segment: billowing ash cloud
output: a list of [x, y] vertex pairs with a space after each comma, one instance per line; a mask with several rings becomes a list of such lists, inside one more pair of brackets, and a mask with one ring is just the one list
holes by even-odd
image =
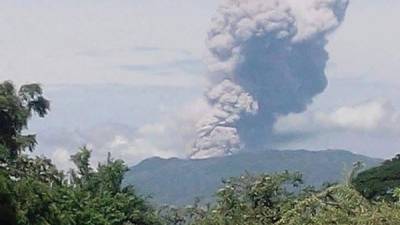
[[206, 95], [211, 109], [198, 124], [198, 135], [193, 147], [192, 158], [201, 158], [229, 154], [244, 148], [255, 149], [267, 146], [273, 142], [272, 128], [277, 116], [301, 112], [312, 102], [313, 97], [322, 92], [327, 86], [325, 71], [328, 54], [325, 48], [327, 41], [326, 36], [339, 26], [344, 17], [349, 0], [228, 0], [219, 8], [219, 14], [213, 21], [213, 25], [208, 34], [207, 42], [210, 54], [209, 61], [210, 77], [213, 87]]
[[225, 80], [213, 88], [206, 94], [207, 99], [213, 106], [208, 114], [205, 115], [198, 125], [198, 138], [194, 145], [196, 149], [193, 153], [192, 157], [201, 158], [230, 154], [240, 150], [242, 148], [238, 131], [235, 127], [236, 123], [240, 120], [242, 114], [256, 115], [258, 108], [258, 104], [252, 97], [239, 86], [227, 80]]

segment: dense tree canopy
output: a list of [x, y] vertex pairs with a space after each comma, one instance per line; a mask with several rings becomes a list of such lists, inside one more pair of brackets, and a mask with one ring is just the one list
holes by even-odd
[[393, 197], [394, 189], [400, 187], [400, 155], [398, 155], [391, 160], [385, 161], [382, 165], [362, 172], [352, 181], [356, 189], [362, 193], [366, 198], [375, 200], [379, 200], [381, 199], [389, 201], [393, 201], [398, 200]]
[[[272, 175], [244, 176], [228, 181], [222, 189], [218, 191], [218, 200], [215, 206], [209, 209], [202, 207], [203, 213], [192, 214], [200, 210], [191, 209], [180, 215], [174, 224], [211, 225], [303, 225], [387, 225], [400, 224], [400, 208], [399, 203], [371, 202], [358, 193], [352, 186], [348, 184], [328, 186], [320, 190], [309, 187], [298, 189], [299, 177], [297, 174], [285, 173]], [[396, 195], [397, 202], [399, 195]]]

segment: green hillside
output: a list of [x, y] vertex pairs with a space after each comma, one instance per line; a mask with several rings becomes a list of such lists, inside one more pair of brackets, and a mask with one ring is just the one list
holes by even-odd
[[379, 164], [381, 160], [375, 159], [341, 150], [313, 151], [300, 150], [292, 151], [282, 151], [272, 150], [270, 151], [248, 152], [220, 158], [215, 158], [199, 160], [189, 160], [173, 158], [169, 159], [151, 158], [143, 161], [130, 169], [125, 178], [125, 183], [134, 185], [141, 194], [152, 196], [155, 202], [163, 204], [164, 203], [179, 205], [192, 203], [194, 198], [199, 197], [205, 200], [210, 200], [215, 192], [221, 185], [221, 179], [240, 175], [246, 172], [254, 173], [271, 172], [277, 172], [287, 170], [300, 172], [304, 174], [304, 180], [306, 184], [318, 186], [326, 182], [339, 182], [343, 180], [345, 171], [350, 169], [355, 161], [361, 161], [365, 163], [367, 167], [373, 166]]

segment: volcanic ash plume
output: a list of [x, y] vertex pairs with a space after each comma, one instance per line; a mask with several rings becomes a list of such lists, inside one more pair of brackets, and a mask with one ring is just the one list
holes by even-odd
[[249, 149], [256, 149], [270, 146], [274, 141], [272, 128], [277, 116], [302, 112], [312, 101], [313, 97], [322, 92], [326, 88], [327, 82], [325, 71], [328, 54], [325, 48], [327, 41], [326, 36], [342, 23], [349, 0], [228, 0], [220, 7], [218, 16], [213, 19], [213, 25], [208, 34], [210, 79], [213, 86], [206, 95], [211, 109], [198, 124], [198, 135], [193, 147], [192, 158], [205, 158], [213, 156], [220, 156], [233, 153], [245, 147]]

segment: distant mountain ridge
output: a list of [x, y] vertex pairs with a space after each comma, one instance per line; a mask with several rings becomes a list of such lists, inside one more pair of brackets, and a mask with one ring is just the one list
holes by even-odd
[[195, 197], [199, 197], [206, 200], [211, 200], [214, 194], [221, 185], [222, 179], [241, 175], [247, 172], [256, 174], [259, 173], [267, 173], [285, 171], [297, 171], [303, 173], [303, 177], [306, 184], [315, 186], [319, 186], [326, 182], [339, 182], [343, 181], [345, 172], [351, 170], [353, 162], [360, 161], [365, 163], [366, 167], [370, 167], [378, 165], [383, 160], [355, 154], [348, 151], [342, 150], [309, 151], [305, 150], [269, 150], [267, 151], [244, 152], [230, 156], [197, 160], [172, 158], [170, 159], [164, 159], [156, 157], [147, 159], [135, 166], [131, 167], [124, 180], [125, 184], [133, 184], [141, 195], [151, 195], [156, 203], [165, 204], [183, 205], [192, 203]]

